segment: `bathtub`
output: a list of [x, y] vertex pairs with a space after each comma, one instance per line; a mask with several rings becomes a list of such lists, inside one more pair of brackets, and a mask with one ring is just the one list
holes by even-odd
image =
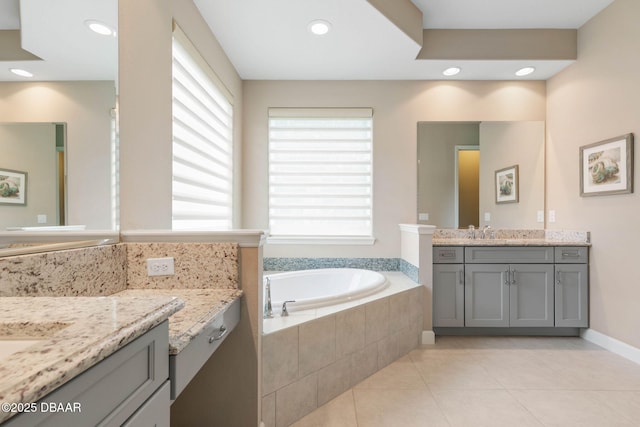
[[274, 313], [280, 313], [284, 301], [296, 301], [287, 304], [287, 309], [291, 311], [304, 310], [338, 304], [371, 295], [385, 289], [389, 284], [385, 276], [380, 273], [368, 270], [348, 268], [327, 268], [286, 272], [265, 275], [264, 284], [265, 288], [264, 293], [265, 302], [267, 297], [266, 288], [266, 283], [270, 282], [271, 292], [271, 299]]

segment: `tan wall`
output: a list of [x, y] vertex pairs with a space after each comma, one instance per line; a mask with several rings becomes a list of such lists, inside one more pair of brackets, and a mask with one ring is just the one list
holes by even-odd
[[0, 205], [0, 230], [4, 230], [8, 227], [17, 226], [37, 226], [37, 215], [43, 214], [47, 216], [47, 225], [57, 225], [56, 196], [56, 152], [55, 125], [50, 123], [8, 124], [0, 124], [0, 170], [9, 169], [27, 173], [26, 200], [26, 205]]
[[[141, 0], [133, 2], [119, 2], [119, 56], [121, 169], [120, 173], [121, 185], [120, 202], [121, 226], [122, 230], [139, 229], [171, 229], [172, 136], [171, 119], [171, 63], [172, 19], [176, 21], [233, 96], [234, 112], [234, 157], [236, 161], [236, 171], [234, 189], [238, 195], [234, 200], [239, 200], [240, 179], [242, 87], [241, 79], [191, 0]], [[236, 225], [238, 228], [241, 205], [236, 203]]]
[[[480, 221], [482, 226], [487, 225], [497, 228], [541, 229], [545, 224], [537, 222], [537, 211], [544, 211], [544, 187], [545, 183], [544, 164], [544, 137], [545, 127], [544, 122], [538, 121], [531, 122], [514, 122], [480, 123], [480, 148], [481, 152], [480, 163]], [[520, 197], [518, 203], [496, 204], [495, 171], [508, 167], [518, 164], [519, 174], [518, 188]], [[484, 215], [488, 211], [491, 216], [490, 222], [484, 221]]]
[[12, 83], [8, 82], [0, 83], [0, 117], [2, 122], [55, 122], [66, 123], [67, 141], [67, 189], [68, 213], [67, 224], [84, 224], [90, 229], [111, 229], [111, 148], [110, 144], [111, 128], [111, 111], [116, 105], [114, 81], [68, 81], [63, 82]]
[[368, 257], [398, 257], [400, 250], [400, 235], [398, 223], [415, 223], [417, 218], [417, 121], [462, 121], [545, 120], [545, 82], [491, 82], [384, 81], [244, 81], [244, 97], [243, 214], [243, 226], [247, 228], [268, 229], [268, 189], [267, 156], [268, 138], [267, 108], [272, 107], [372, 107], [374, 112], [374, 234], [377, 240], [374, 246], [310, 246], [266, 245], [265, 256]]
[[[640, 52], [638, 48], [640, 4], [637, 0], [617, 0], [579, 30], [578, 62], [548, 81], [547, 126], [547, 207], [557, 211], [557, 222], [548, 226], [554, 229], [590, 230], [592, 234], [590, 277], [590, 325], [592, 329], [640, 348], [640, 312], [638, 308], [640, 294], [637, 245], [640, 240], [640, 228], [637, 224], [640, 207], [637, 172], [634, 180], [636, 191], [632, 194], [595, 197], [580, 197], [579, 168], [579, 147], [588, 144], [631, 132], [640, 137], [640, 84], [637, 76], [640, 65]], [[638, 165], [638, 149], [633, 162]]]

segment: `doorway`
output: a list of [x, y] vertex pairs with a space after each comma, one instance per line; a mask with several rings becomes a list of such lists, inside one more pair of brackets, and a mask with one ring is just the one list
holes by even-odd
[[465, 228], [473, 224], [477, 229], [480, 223], [479, 206], [479, 183], [480, 161], [480, 153], [479, 146], [475, 145], [467, 146], [456, 146], [455, 165], [456, 175], [455, 192], [455, 199], [456, 217], [457, 221], [456, 228]]

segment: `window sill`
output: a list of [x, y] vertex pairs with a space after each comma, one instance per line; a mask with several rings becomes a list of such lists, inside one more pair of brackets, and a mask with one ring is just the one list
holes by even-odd
[[365, 236], [361, 237], [357, 236], [347, 236], [343, 237], [337, 236], [330, 236], [326, 237], [316, 236], [268, 236], [266, 244], [299, 245], [373, 245], [376, 239], [372, 236]]

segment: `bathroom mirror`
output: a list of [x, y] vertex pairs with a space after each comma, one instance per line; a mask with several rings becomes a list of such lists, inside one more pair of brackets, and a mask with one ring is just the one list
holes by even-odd
[[[115, 169], [117, 150], [116, 114], [117, 74], [117, 34], [103, 35], [91, 31], [89, 24], [100, 21], [113, 29], [117, 28], [117, 0], [67, 0], [52, 2], [48, 0], [7, 0], [0, 5], [0, 39], [3, 49], [0, 59], [0, 134], [0, 178], [27, 181], [21, 195], [16, 196], [15, 190], [0, 197], [0, 230], [45, 227], [48, 231], [64, 225], [93, 230], [114, 230], [117, 225], [117, 191]], [[16, 75], [9, 71], [17, 68], [33, 73], [32, 78]], [[20, 175], [15, 176], [2, 171], [17, 171]]]
[[[418, 122], [418, 223], [434, 225], [439, 228], [466, 228], [471, 224], [477, 227], [490, 226], [494, 228], [527, 229], [544, 229], [544, 140], [545, 124], [540, 121], [523, 121], [519, 122]], [[504, 203], [500, 193], [500, 180], [504, 174], [497, 172], [517, 165], [517, 177], [512, 177], [517, 183], [517, 202]]]

